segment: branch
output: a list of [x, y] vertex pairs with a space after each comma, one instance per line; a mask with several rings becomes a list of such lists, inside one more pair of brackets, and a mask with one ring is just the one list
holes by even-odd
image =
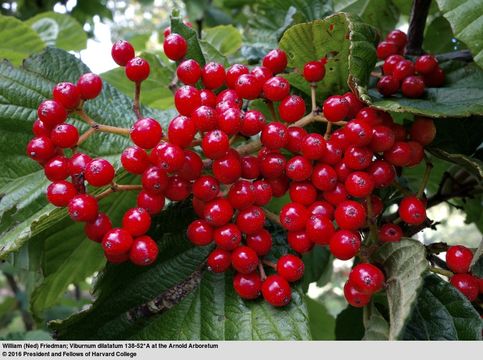
[[104, 198], [111, 194], [111, 193], [125, 191], [137, 191], [142, 190], [142, 185], [120, 185], [116, 183], [112, 183], [110, 188], [107, 189], [103, 192], [96, 196], [96, 199], [99, 200]]
[[140, 109], [140, 96], [141, 86], [141, 82], [135, 82], [135, 94], [133, 106], [133, 110], [138, 120], [142, 118], [142, 115]]
[[26, 311], [22, 303], [21, 299], [23, 296], [13, 275], [8, 273], [4, 272], [4, 275], [11, 289], [15, 296], [16, 300], [17, 306], [21, 314], [22, 320], [24, 324], [26, 332], [32, 330], [34, 325], [33, 320], [28, 311]]
[[431, 0], [414, 0], [411, 11], [409, 28], [408, 31], [408, 42], [405, 50], [406, 54], [413, 55], [420, 55], [422, 52], [422, 46], [424, 38], [424, 32], [426, 21], [431, 3]]

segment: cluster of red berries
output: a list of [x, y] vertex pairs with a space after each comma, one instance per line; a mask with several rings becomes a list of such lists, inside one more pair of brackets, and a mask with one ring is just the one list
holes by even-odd
[[417, 57], [415, 62], [405, 58], [402, 56], [407, 42], [407, 37], [405, 33], [399, 30], [394, 30], [389, 33], [384, 41], [377, 46], [377, 55], [380, 60], [385, 60], [382, 67], [383, 75], [379, 80], [377, 84], [378, 91], [384, 96], [390, 96], [396, 93], [400, 90], [405, 97], [412, 98], [419, 98], [423, 96], [426, 87], [439, 87], [443, 85], [445, 80], [445, 75], [443, 71], [439, 66], [437, 59], [431, 55], [424, 55]]
[[450, 279], [450, 283], [467, 297], [471, 301], [475, 301], [479, 294], [483, 294], [483, 278], [479, 278], [470, 273], [470, 266], [474, 255], [472, 251], [466, 247], [461, 245], [457, 245], [455, 246], [450, 246], [446, 253], [446, 263], [448, 267], [454, 274]]

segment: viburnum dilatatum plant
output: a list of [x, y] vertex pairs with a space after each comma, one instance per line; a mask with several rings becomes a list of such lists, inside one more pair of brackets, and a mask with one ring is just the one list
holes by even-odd
[[[165, 261], [175, 260], [162, 237], [173, 235], [158, 225], [178, 209], [185, 222], [179, 234], [184, 246], [199, 257], [196, 267], [188, 260], [186, 273], [163, 290], [149, 306], [161, 306], [154, 313], [168, 310], [172, 300], [159, 305], [175, 292], [175, 306], [208, 281], [226, 279], [223, 286], [242, 307], [263, 306], [273, 312], [290, 311], [301, 304], [300, 294], [321, 278], [318, 260], [342, 268], [343, 279], [335, 291], [368, 322], [379, 314], [383, 320], [408, 317], [424, 287], [420, 283], [436, 278], [474, 309], [481, 305], [481, 275], [475, 265], [482, 251], [468, 246], [421, 242], [418, 233], [427, 228], [437, 229], [430, 207], [453, 198], [473, 199], [475, 184], [448, 170], [444, 176], [459, 183], [451, 189], [454, 197], [434, 188], [434, 177], [442, 174], [440, 156], [473, 171], [476, 163], [438, 151], [442, 115], [425, 110], [420, 104], [429, 101], [453, 81], [450, 68], [440, 56], [408, 52], [410, 36], [397, 29], [380, 38], [374, 30], [363, 35], [356, 33], [358, 21], [343, 13], [286, 31], [314, 44], [314, 48], [299, 55], [298, 42], [287, 45], [284, 39], [256, 60], [212, 55], [206, 49], [208, 40], [198, 40], [192, 27], [179, 21], [164, 31], [158, 50], [163, 52], [163, 65], [172, 75], [164, 84], [174, 111], [168, 110], [169, 120], [141, 106], [141, 96], [157, 81], [159, 65], [125, 39], [113, 43], [111, 55], [126, 84], [133, 85], [133, 112], [122, 116], [131, 120], [128, 126], [106, 125], [89, 110], [97, 97], [109, 88], [97, 74], [86, 73], [73, 82], [62, 81], [52, 85], [52, 96], [40, 103], [33, 129], [34, 137], [27, 145], [27, 155], [42, 166], [48, 183], [46, 199], [78, 223], [108, 261], [106, 272], [125, 269], [141, 274], [153, 271]], [[119, 159], [83, 152], [83, 143], [102, 132], [125, 137]], [[132, 204], [117, 218], [105, 205], [120, 192], [133, 192]], [[394, 301], [411, 301], [403, 314]], [[344, 26], [344, 35], [331, 42], [332, 33]], [[324, 42], [308, 36], [322, 30]], [[139, 307], [127, 313], [135, 318]], [[89, 126], [77, 126], [79, 119]]]

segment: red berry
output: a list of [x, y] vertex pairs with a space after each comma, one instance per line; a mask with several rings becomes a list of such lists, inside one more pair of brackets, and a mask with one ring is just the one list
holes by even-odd
[[415, 63], [415, 69], [418, 73], [423, 74], [428, 74], [435, 70], [438, 67], [438, 63], [435, 57], [431, 55], [423, 55], [419, 57], [418, 57]]
[[333, 219], [334, 215], [334, 207], [328, 202], [323, 200], [319, 200], [319, 201], [312, 202], [310, 206], [308, 208], [309, 216], [316, 215], [322, 215], [328, 217], [329, 219]]
[[311, 176], [312, 172], [312, 166], [311, 162], [304, 157], [300, 156], [296, 156], [287, 161], [286, 166], [286, 173], [289, 178], [295, 181], [302, 181], [307, 179]]
[[139, 57], [136, 57], [128, 61], [125, 68], [125, 73], [128, 79], [134, 82], [141, 82], [148, 78], [150, 71], [150, 66], [148, 62], [144, 59]]
[[246, 180], [239, 180], [232, 185], [228, 193], [227, 197], [234, 209], [242, 209], [254, 204], [256, 194], [255, 192], [255, 188], [251, 182]]
[[99, 213], [94, 221], [86, 223], [84, 229], [87, 237], [92, 240], [97, 242], [101, 242], [105, 234], [112, 229], [112, 223], [110, 217], [103, 213]]
[[194, 122], [191, 118], [181, 115], [172, 119], [168, 127], [168, 138], [171, 143], [179, 146], [184, 148], [190, 145], [193, 140], [197, 130]]
[[284, 71], [287, 65], [287, 58], [286, 54], [283, 50], [279, 49], [275, 49], [267, 53], [263, 59], [262, 63], [264, 67], [270, 69], [273, 74], [279, 73]]
[[345, 187], [347, 191], [350, 195], [354, 197], [363, 198], [371, 194], [374, 188], [375, 184], [373, 179], [371, 175], [365, 172], [357, 171], [350, 174], [347, 178], [345, 182]]
[[209, 270], [216, 273], [220, 273], [224, 272], [230, 268], [231, 264], [231, 253], [225, 250], [217, 248], [212, 251], [208, 257], [207, 262]]
[[266, 99], [273, 101], [280, 101], [289, 95], [290, 89], [290, 84], [286, 79], [279, 76], [275, 76], [267, 80], [263, 85], [263, 92]]
[[259, 81], [255, 76], [256, 75], [246, 73], [238, 77], [235, 83], [235, 88], [237, 93], [240, 97], [248, 100], [252, 100], [258, 98], [262, 90], [262, 86]]
[[371, 298], [371, 294], [365, 294], [359, 291], [348, 281], [347, 281], [344, 286], [344, 295], [347, 301], [351, 306], [358, 307], [363, 307], [370, 303]]
[[265, 125], [265, 119], [264, 115], [260, 112], [256, 110], [250, 110], [246, 112], [244, 117], [243, 117], [241, 126], [240, 133], [246, 136], [253, 136], [259, 133], [264, 129]]
[[103, 83], [101, 77], [95, 74], [91, 73], [85, 73], [78, 78], [77, 84], [77, 88], [79, 89], [82, 99], [87, 100], [96, 98], [100, 94], [102, 90]]
[[391, 149], [395, 142], [395, 136], [394, 131], [390, 128], [386, 126], [382, 125], [378, 125], [373, 128], [372, 138], [369, 145], [370, 149], [375, 152], [383, 152]]
[[342, 95], [343, 97], [347, 102], [349, 106], [350, 110], [348, 116], [353, 119], [356, 115], [365, 105], [355, 94], [351, 92], [348, 92]]
[[139, 147], [135, 146], [131, 146], [126, 148], [121, 155], [121, 161], [122, 165], [127, 172], [134, 174], [142, 174], [150, 165], [149, 158], [145, 150], [144, 150]]
[[134, 237], [139, 236], [145, 234], [149, 230], [151, 223], [151, 218], [148, 212], [144, 208], [138, 207], [140, 208], [132, 208], [126, 211], [123, 217], [122, 221], [122, 225], [123, 229], [127, 231]]
[[399, 30], [393, 30], [386, 36], [386, 40], [394, 42], [400, 49], [404, 48], [407, 42], [407, 36], [403, 31]]
[[337, 122], [345, 119], [348, 115], [350, 111], [349, 105], [347, 101], [344, 97], [337, 95], [333, 95], [326, 99], [323, 104], [323, 111], [325, 118], [329, 121], [333, 122]]
[[256, 233], [262, 230], [265, 220], [265, 214], [262, 208], [255, 206], [250, 206], [250, 207], [243, 209], [239, 211], [236, 217], [236, 224], [242, 233], [249, 235]]
[[272, 198], [273, 192], [272, 187], [267, 181], [263, 180], [258, 180], [253, 183], [253, 184], [255, 188], [255, 202], [254, 204], [259, 206], [263, 206], [269, 203], [269, 202]]
[[352, 230], [357, 230], [361, 228], [365, 225], [367, 214], [366, 216], [366, 211], [363, 205], [357, 202], [350, 200], [346, 200], [337, 205], [335, 212], [335, 219], [339, 227], [343, 229]]
[[259, 261], [258, 255], [254, 250], [249, 247], [245, 246], [239, 246], [233, 251], [231, 255], [232, 265], [234, 269], [240, 273], [244, 274], [248, 274], [253, 272], [257, 268]]
[[237, 80], [238, 80], [241, 75], [247, 74], [249, 73], [249, 69], [244, 65], [240, 64], [232, 64], [226, 71], [226, 83], [229, 89], [235, 89]]
[[27, 155], [34, 160], [40, 162], [44, 162], [52, 158], [56, 154], [55, 146], [49, 137], [42, 136], [34, 138], [28, 143], [27, 148]]
[[188, 226], [187, 231], [187, 236], [190, 241], [195, 245], [200, 246], [204, 246], [209, 244], [213, 241], [214, 233], [213, 228], [204, 220], [199, 219], [194, 221]]
[[217, 126], [217, 119], [215, 111], [213, 108], [203, 105], [194, 110], [191, 114], [191, 117], [195, 124], [197, 131], [204, 132], [214, 130]]
[[426, 86], [429, 87], [439, 87], [444, 85], [445, 79], [445, 74], [443, 70], [438, 66], [431, 73], [423, 75], [423, 79]]
[[214, 226], [220, 226], [224, 225], [230, 221], [233, 215], [233, 208], [228, 200], [221, 198], [217, 198], [205, 204], [204, 211], [204, 217], [206, 221], [210, 224]]
[[229, 223], [214, 230], [213, 237], [216, 244], [219, 248], [229, 251], [232, 251], [240, 245], [242, 239], [242, 235], [240, 230], [235, 224]]
[[72, 220], [76, 221], [89, 222], [93, 221], [97, 218], [98, 210], [98, 203], [96, 198], [90, 195], [84, 194], [74, 196], [69, 202], [68, 205], [68, 212]]
[[306, 223], [308, 218], [308, 214], [307, 210], [303, 205], [296, 203], [286, 203], [280, 211], [280, 221], [282, 226], [289, 231], [299, 231], [305, 229]]
[[262, 294], [265, 300], [270, 304], [277, 307], [281, 307], [286, 305], [290, 302], [291, 298], [291, 289], [289, 284], [284, 278], [279, 275], [270, 275], [265, 280], [262, 285]]
[[69, 163], [69, 171], [72, 176], [76, 176], [84, 173], [88, 163], [92, 161], [91, 157], [83, 153], [76, 153], [70, 158]]
[[154, 166], [147, 169], [143, 174], [141, 179], [143, 188], [144, 192], [145, 191], [151, 195], [158, 195], [163, 194], [168, 185], [168, 177], [166, 171]]
[[306, 81], [311, 82], [318, 82], [322, 80], [324, 78], [325, 74], [325, 64], [321, 61], [312, 61], [305, 64], [303, 70], [303, 75]]
[[273, 75], [272, 71], [268, 68], [264, 66], [255, 66], [251, 71], [250, 73], [254, 75], [260, 85], [260, 87], [263, 87], [263, 84], [269, 79], [273, 76]]
[[396, 242], [400, 241], [403, 234], [402, 230], [398, 225], [390, 223], [386, 224], [383, 224], [379, 229], [378, 234], [379, 240], [383, 241], [384, 242]]
[[179, 88], [176, 92], [174, 98], [176, 108], [181, 115], [190, 116], [192, 112], [201, 106], [201, 98], [198, 90], [192, 86], [186, 85]]
[[290, 199], [294, 202], [301, 204], [305, 206], [309, 206], [315, 202], [317, 195], [317, 190], [308, 180], [303, 182], [291, 182], [289, 189], [289, 193]]
[[147, 236], [142, 236], [135, 239], [132, 245], [129, 253], [129, 257], [132, 263], [141, 266], [147, 266], [152, 264], [156, 259], [158, 255], [159, 251], [158, 247], [155, 241], [151, 237]]
[[289, 282], [293, 282], [297, 281], [303, 277], [304, 271], [304, 264], [302, 260], [298, 257], [291, 254], [287, 254], [280, 257], [277, 262], [276, 269], [277, 273], [282, 277]]
[[286, 145], [285, 146], [286, 149], [295, 154], [301, 152], [302, 146], [302, 144], [306, 136], [308, 135], [305, 129], [302, 128], [297, 126], [291, 126], [287, 128], [288, 136], [288, 141]]
[[77, 108], [80, 102], [81, 98], [81, 94], [77, 86], [72, 83], [68, 82], [62, 82], [57, 84], [53, 89], [53, 100], [54, 100], [60, 103], [67, 109], [71, 110]]
[[215, 89], [220, 87], [224, 84], [226, 75], [223, 67], [221, 64], [214, 62], [210, 62], [203, 67], [202, 74], [202, 79], [204, 86], [208, 89]]
[[99, 187], [107, 185], [111, 183], [115, 175], [115, 171], [114, 167], [110, 163], [110, 162], [104, 159], [95, 159], [90, 162], [87, 165], [84, 176], [85, 176], [85, 179], [90, 185]]
[[464, 296], [468, 298], [469, 301], [475, 301], [478, 296], [479, 290], [479, 286], [477, 278], [469, 274], [456, 274], [451, 277], [450, 281], [452, 285], [460, 291]]
[[390, 56], [386, 58], [384, 63], [383, 66], [383, 73], [386, 75], [392, 75], [394, 70], [394, 67], [401, 61], [406, 59], [403, 56], [399, 55], [390, 55]]
[[406, 142], [400, 141], [396, 141], [393, 146], [393, 147], [388, 150], [384, 152], [384, 159], [390, 163], [396, 166], [407, 166], [411, 161], [411, 157], [412, 151], [410, 145]]
[[260, 168], [258, 159], [254, 156], [248, 155], [241, 158], [241, 162], [242, 172], [241, 177], [248, 179], [257, 179], [260, 175]]
[[311, 179], [314, 186], [318, 189], [324, 191], [328, 191], [332, 190], [336, 187], [337, 183], [337, 174], [335, 170], [331, 166], [319, 163], [314, 167]]
[[295, 251], [302, 254], [307, 252], [311, 250], [313, 248], [314, 244], [307, 236], [305, 232], [306, 231], [296, 231], [292, 232], [288, 232], [287, 237], [287, 241], [290, 247]]
[[423, 146], [430, 144], [434, 139], [436, 135], [436, 128], [433, 120], [429, 118], [417, 117], [415, 121], [411, 125], [409, 133], [412, 140], [416, 141]]
[[337, 230], [332, 236], [330, 240], [330, 250], [333, 255], [337, 258], [341, 260], [348, 260], [354, 257], [358, 252], [360, 248], [361, 244], [361, 238], [359, 234], [355, 232], [347, 230]]
[[206, 157], [213, 159], [217, 159], [223, 157], [227, 152], [230, 146], [228, 137], [223, 131], [217, 130], [213, 130], [204, 135], [202, 140], [201, 147]]
[[465, 273], [469, 272], [470, 267], [473, 256], [473, 252], [469, 249], [461, 245], [455, 246], [450, 246], [447, 251], [446, 256], [446, 262], [449, 269], [455, 273]]
[[51, 129], [46, 127], [46, 125], [40, 120], [38, 119], [34, 121], [32, 129], [35, 136], [36, 137], [47, 136], [49, 138]]
[[425, 204], [421, 200], [414, 196], [408, 196], [403, 198], [399, 205], [399, 214], [402, 220], [408, 224], [413, 225], [418, 225], [423, 223], [426, 219], [426, 209]]
[[69, 168], [69, 159], [63, 156], [56, 156], [47, 162], [44, 167], [44, 172], [48, 180], [53, 181], [51, 182], [57, 181], [64, 180], [70, 175]]
[[166, 56], [170, 59], [174, 61], [180, 60], [186, 55], [188, 47], [186, 40], [179, 34], [172, 33], [165, 38], [163, 44], [163, 49]]
[[355, 289], [363, 293], [368, 294], [372, 294], [381, 290], [384, 285], [385, 277], [382, 271], [377, 267], [371, 264], [367, 263], [360, 263], [354, 267], [351, 271], [349, 275], [348, 281], [353, 285]]
[[102, 246], [107, 256], [108, 255], [120, 255], [129, 252], [133, 244], [133, 239], [131, 235], [126, 230], [119, 228], [114, 228], [107, 232], [103, 238], [102, 242]]
[[409, 141], [406, 143], [410, 146], [411, 150], [411, 159], [407, 166], [410, 167], [417, 165], [423, 161], [424, 157], [424, 150], [423, 146], [419, 143], [415, 141]]
[[289, 123], [292, 123], [297, 121], [303, 117], [306, 111], [305, 101], [300, 97], [296, 95], [289, 95], [282, 100], [279, 105], [278, 109], [281, 119]]
[[126, 262], [128, 259], [129, 261], [129, 253], [127, 252], [128, 253], [124, 253], [117, 255], [115, 255], [104, 253], [105, 256], [107, 261], [112, 264], [120, 264]]
[[274, 179], [267, 179], [268, 184], [269, 183], [272, 190], [272, 196], [275, 197], [282, 197], [288, 191], [289, 185], [289, 181], [288, 177], [284, 176]]
[[392, 95], [396, 93], [399, 89], [399, 81], [396, 80], [393, 76], [389, 75], [383, 75], [379, 80], [377, 84], [377, 88], [378, 90], [382, 95], [387, 97]]
[[212, 176], [208, 175], [204, 175], [197, 179], [194, 183], [192, 189], [193, 195], [203, 201], [209, 201], [215, 199], [218, 195], [220, 190], [220, 186], [218, 180]]
[[158, 144], [161, 139], [163, 135], [162, 129], [160, 124], [155, 119], [149, 118], [144, 118], [137, 121], [133, 126], [130, 133], [131, 139], [136, 145], [144, 149], [152, 149]]
[[258, 256], [263, 256], [267, 255], [270, 251], [272, 246], [272, 238], [270, 233], [264, 229], [259, 230], [261, 231], [246, 236], [246, 240], [245, 241], [247, 246], [251, 248], [256, 252]]
[[407, 76], [403, 81], [401, 87], [401, 91], [404, 96], [410, 98], [417, 98], [421, 97], [424, 93], [425, 86], [424, 82], [422, 78], [418, 76]]
[[119, 40], [113, 44], [111, 51], [112, 58], [118, 65], [122, 66], [126, 66], [129, 60], [135, 57], [135, 51], [132, 45], [128, 42], [124, 40]]
[[264, 146], [270, 149], [279, 149], [283, 147], [287, 144], [288, 140], [288, 134], [287, 127], [281, 123], [277, 122], [272, 122], [267, 124], [263, 130], [261, 134], [261, 141]]
[[67, 118], [67, 114], [66, 110], [62, 104], [57, 101], [53, 100], [45, 100], [38, 106], [37, 113], [39, 120], [41, 120], [47, 128], [53, 128], [55, 125], [63, 123]]
[[142, 191], [138, 194], [137, 201], [137, 206], [145, 209], [148, 213], [152, 215], [160, 213], [164, 207], [165, 203], [165, 197], [162, 195], [158, 195], [150, 194], [146, 191]]
[[218, 115], [218, 128], [229, 136], [236, 135], [240, 131], [242, 124], [244, 113], [240, 109], [236, 108], [230, 108]]
[[334, 226], [331, 220], [327, 216], [321, 215], [311, 215], [308, 219], [306, 223], [306, 232], [308, 239], [316, 244], [323, 245], [328, 245], [332, 236], [335, 231]]
[[398, 53], [399, 52], [399, 48], [397, 44], [391, 41], [383, 41], [378, 44], [378, 45], [376, 50], [378, 59], [384, 60], [385, 59], [390, 56]]
[[233, 279], [233, 285], [234, 289], [239, 296], [244, 299], [250, 300], [255, 299], [260, 295], [262, 283], [259, 273], [253, 272], [248, 274], [237, 273]]
[[151, 156], [151, 161], [162, 169], [169, 173], [176, 172], [174, 171], [180, 170], [184, 163], [185, 158], [185, 154], [182, 148], [177, 145], [167, 142], [162, 142], [152, 151]]
[[368, 169], [367, 168], [368, 173], [372, 175], [374, 181], [375, 187], [380, 188], [386, 187], [390, 185], [394, 180], [396, 176], [396, 173], [394, 168], [391, 164], [386, 161], [382, 160], [377, 160], [372, 163]]
[[50, 137], [53, 143], [57, 146], [63, 148], [71, 148], [76, 146], [79, 138], [79, 134], [77, 129], [74, 125], [63, 123], [55, 126], [51, 132]]
[[54, 182], [48, 186], [47, 191], [47, 197], [48, 201], [54, 205], [59, 207], [63, 207], [67, 206], [72, 199], [77, 193], [75, 188], [72, 183], [62, 180], [60, 181]]
[[320, 158], [326, 154], [327, 148], [326, 142], [323, 136], [319, 134], [315, 133], [310, 134], [306, 135], [302, 142], [300, 151], [305, 158], [312, 160], [316, 160]]
[[358, 146], [363, 146], [367, 145], [371, 142], [373, 134], [373, 128], [368, 122], [358, 119], [354, 119], [346, 124], [346, 125], [343, 129], [349, 142], [353, 145]]
[[334, 205], [338, 205], [344, 201], [347, 200], [348, 196], [347, 192], [343, 184], [339, 183], [337, 183], [337, 184], [333, 190], [323, 192], [323, 199]]
[[235, 150], [231, 149], [226, 155], [221, 158], [214, 160], [212, 166], [213, 175], [217, 178], [220, 183], [225, 184], [230, 184], [234, 182], [241, 177], [241, 163], [239, 154]]
[[201, 90], [200, 91], [201, 105], [212, 107], [212, 108], [216, 106], [216, 96], [211, 90], [205, 89], [203, 89]]
[[168, 185], [166, 189], [164, 194], [169, 200], [174, 201], [180, 201], [184, 200], [190, 196], [191, 192], [191, 184], [189, 181], [185, 180], [178, 175], [174, 175], [169, 178]]
[[401, 61], [397, 63], [394, 67], [392, 75], [395, 80], [399, 82], [400, 82], [407, 77], [410, 76], [414, 75], [414, 65], [411, 61], [407, 60], [401, 60]]
[[201, 77], [201, 67], [198, 62], [192, 59], [188, 59], [179, 64], [176, 71], [178, 77], [180, 81], [187, 85], [195, 85]]

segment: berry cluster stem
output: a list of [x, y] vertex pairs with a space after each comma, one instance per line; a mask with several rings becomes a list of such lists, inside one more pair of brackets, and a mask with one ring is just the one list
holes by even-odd
[[76, 145], [77, 146], [81, 145], [84, 142], [94, 133], [95, 133], [95, 129], [92, 127], [91, 127], [80, 136]]
[[279, 216], [276, 214], [265, 208], [264, 209], [264, 213], [265, 211], [266, 218], [275, 223], [281, 226], [282, 226], [280, 220]]
[[125, 191], [138, 191], [142, 190], [142, 185], [121, 185], [114, 182], [113, 182], [110, 187], [95, 197], [99, 200], [104, 198], [111, 194], [111, 193]]
[[135, 93], [133, 105], [133, 110], [138, 120], [142, 118], [142, 116], [140, 108], [140, 98], [141, 86], [141, 82], [135, 82]]
[[[126, 128], [122, 128], [108, 125], [99, 124], [86, 114], [83, 110], [80, 110], [76, 112], [81, 118], [83, 120], [95, 131], [111, 133], [121, 135], [129, 136], [130, 132], [130, 129]], [[91, 135], [90, 133], [87, 137]]]
[[317, 109], [316, 102], [316, 92], [317, 84], [315, 83], [311, 83], [311, 112], [314, 113], [316, 112], [316, 107]]
[[432, 267], [431, 266], [429, 270], [434, 273], [445, 276], [449, 278], [451, 278], [454, 274], [450, 271], [438, 268]]
[[433, 165], [429, 159], [427, 158], [425, 158], [425, 164], [426, 166], [425, 170], [421, 184], [417, 193], [417, 197], [420, 198], [424, 195], [424, 191], [429, 180]]
[[376, 241], [377, 240], [378, 232], [377, 225], [374, 220], [372, 204], [371, 200], [371, 196], [370, 195], [366, 197], [367, 213], [367, 220], [369, 227], [369, 232], [368, 243], [371, 243]]
[[278, 118], [276, 114], [274, 106], [272, 101], [268, 100], [266, 102], [270, 112], [272, 119], [272, 121], [278, 121]]
[[259, 262], [258, 267], [260, 275], [261, 280], [264, 281], [267, 277], [267, 276], [264, 269], [263, 264], [262, 262]]

